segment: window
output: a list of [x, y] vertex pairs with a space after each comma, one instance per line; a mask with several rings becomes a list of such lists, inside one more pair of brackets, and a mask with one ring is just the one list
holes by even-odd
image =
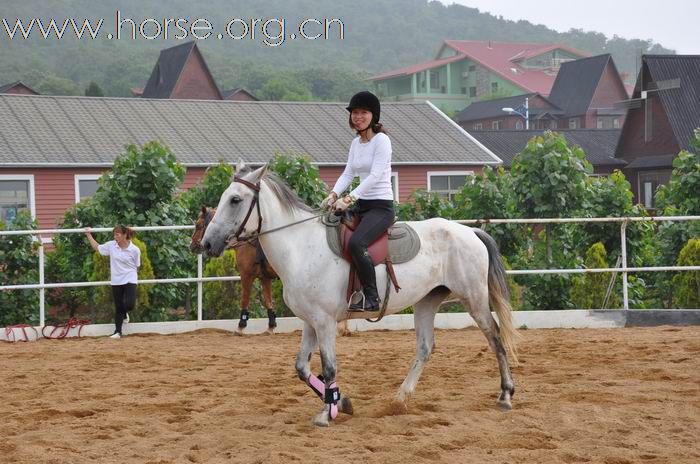
[[638, 174], [639, 186], [639, 201], [648, 209], [655, 209], [655, 196], [657, 188], [661, 185], [667, 184], [670, 179], [671, 173], [670, 169], [665, 171], [651, 171], [641, 172]]
[[620, 122], [618, 118], [614, 118], [613, 121], [613, 128], [618, 129], [620, 128]]
[[477, 90], [475, 86], [471, 86], [473, 87], [469, 87], [469, 96], [472, 97], [472, 98], [477, 96]]
[[524, 126], [522, 121], [518, 120], [516, 123], [516, 129], [518, 130], [522, 130]]
[[501, 128], [501, 121], [493, 121], [492, 124], [492, 130], [500, 130]]
[[598, 119], [597, 117], [596, 125], [597, 129], [603, 129], [604, 127], [604, 119], [600, 117]]
[[439, 77], [440, 77], [439, 73], [436, 71], [430, 71], [430, 85], [431, 89], [439, 89], [440, 87], [440, 81]]
[[469, 178], [473, 175], [473, 171], [464, 171], [462, 172], [428, 172], [428, 190], [434, 192], [447, 199], [453, 201], [454, 196], [465, 184]]
[[482, 123], [475, 123], [473, 129], [476, 130], [482, 130], [483, 128], [483, 127]]
[[551, 122], [550, 120], [550, 129], [557, 129], [557, 127], [558, 125], [556, 120], [552, 120]]
[[576, 129], [580, 128], [580, 122], [579, 118], [572, 118], [570, 119], [569, 120], [569, 129]]
[[13, 222], [20, 211], [29, 211], [34, 218], [35, 216], [34, 191], [34, 179], [33, 175], [19, 175], [15, 176], [7, 175], [0, 175], [0, 220], [9, 224]]
[[468, 69], [469, 72], [474, 72], [476, 69], [476, 65], [470, 65]]
[[101, 175], [75, 175], [75, 202], [77, 203], [82, 200], [94, 196], [97, 190], [97, 180]]
[[461, 87], [461, 93], [463, 94], [467, 94], [467, 88], [465, 87]]
[[498, 82], [492, 82], [491, 85], [491, 89], [492, 93], [494, 93], [498, 92], [499, 86], [498, 87]]

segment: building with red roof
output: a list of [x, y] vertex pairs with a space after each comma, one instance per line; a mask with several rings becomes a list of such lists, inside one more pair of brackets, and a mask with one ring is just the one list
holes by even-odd
[[538, 93], [546, 97], [550, 92], [562, 63], [590, 56], [588, 53], [563, 45], [482, 41], [445, 40], [433, 60], [382, 73], [371, 78], [378, 94], [384, 101], [403, 101], [416, 102], [429, 100], [445, 112], [460, 111], [475, 101], [531, 93]]

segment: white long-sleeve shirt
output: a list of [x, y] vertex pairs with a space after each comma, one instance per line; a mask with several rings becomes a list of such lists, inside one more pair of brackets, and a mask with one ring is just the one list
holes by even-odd
[[121, 285], [129, 283], [138, 283], [137, 269], [141, 266], [140, 257], [140, 249], [130, 242], [126, 249], [122, 249], [115, 240], [98, 245], [98, 251], [101, 255], [110, 257], [111, 285]]
[[369, 200], [373, 199], [394, 200], [391, 184], [391, 157], [392, 153], [391, 142], [388, 136], [382, 132], [374, 135], [369, 142], [361, 143], [359, 136], [353, 139], [349, 152], [348, 161], [344, 170], [332, 190], [339, 196], [349, 186], [356, 175], [360, 177], [360, 185], [350, 193], [356, 198]]

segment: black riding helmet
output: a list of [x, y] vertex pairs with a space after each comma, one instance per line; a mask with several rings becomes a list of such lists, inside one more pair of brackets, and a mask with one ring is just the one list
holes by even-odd
[[371, 125], [374, 125], [378, 123], [380, 118], [380, 103], [378, 98], [372, 93], [368, 91], [362, 91], [355, 94], [351, 99], [348, 106], [345, 108], [350, 112], [356, 108], [363, 108], [369, 110], [373, 116]]

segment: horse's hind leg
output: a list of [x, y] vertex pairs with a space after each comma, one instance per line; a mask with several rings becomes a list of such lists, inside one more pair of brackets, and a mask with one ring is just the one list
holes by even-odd
[[414, 320], [416, 335], [416, 357], [407, 376], [400, 387], [396, 395], [395, 400], [401, 404], [405, 408], [411, 396], [414, 392], [425, 365], [430, 357], [434, 346], [434, 319], [440, 304], [450, 293], [446, 287], [438, 287], [432, 291], [425, 297], [414, 305]]
[[474, 297], [469, 300], [464, 302], [469, 308], [469, 312], [471, 316], [475, 321], [486, 337], [491, 349], [496, 353], [501, 379], [501, 393], [497, 402], [497, 406], [503, 410], [508, 410], [512, 409], [511, 399], [515, 392], [515, 388], [509, 365], [505, 348], [500, 336], [499, 328], [490, 311], [488, 300], [488, 295], [484, 294], [479, 298]]

